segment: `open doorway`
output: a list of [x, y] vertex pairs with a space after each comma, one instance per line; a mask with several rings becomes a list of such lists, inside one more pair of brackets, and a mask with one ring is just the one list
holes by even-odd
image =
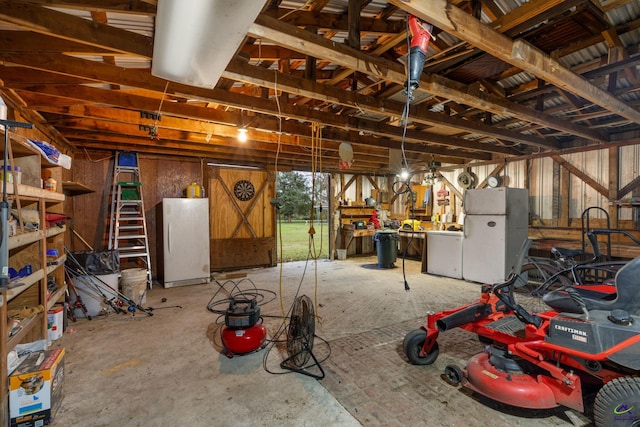
[[276, 195], [279, 206], [277, 217], [277, 245], [278, 261], [286, 262], [310, 259], [328, 259], [329, 247], [329, 232], [328, 219], [329, 215], [328, 202], [328, 189], [327, 185], [329, 178], [328, 174], [297, 172], [278, 172], [276, 188]]

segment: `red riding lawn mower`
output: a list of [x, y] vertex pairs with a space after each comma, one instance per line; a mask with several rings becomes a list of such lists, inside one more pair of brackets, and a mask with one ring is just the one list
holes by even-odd
[[615, 286], [610, 286], [612, 292], [595, 291], [587, 286], [571, 286], [552, 290], [543, 296], [549, 311], [534, 313], [528, 311], [516, 302], [514, 289], [519, 286], [519, 276], [513, 273], [507, 282], [482, 286], [480, 300], [457, 308], [428, 314], [425, 326], [406, 334], [403, 344], [403, 349], [410, 362], [417, 365], [428, 365], [434, 363], [439, 353], [437, 339], [440, 333], [456, 327], [462, 328], [478, 335], [481, 342], [488, 344], [485, 351], [471, 358], [464, 369], [454, 365], [446, 366], [445, 377], [450, 384], [463, 386], [490, 399], [520, 408], [547, 409], [562, 405], [584, 413], [586, 397], [595, 395], [593, 410], [596, 426], [640, 426], [640, 256], [624, 265], [615, 275]]

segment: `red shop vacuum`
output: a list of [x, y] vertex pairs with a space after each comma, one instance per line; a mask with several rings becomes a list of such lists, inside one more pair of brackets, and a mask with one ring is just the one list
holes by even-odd
[[222, 329], [222, 340], [224, 347], [224, 352], [227, 357], [231, 358], [235, 355], [242, 355], [258, 351], [266, 346], [266, 337], [267, 333], [266, 326], [263, 325], [260, 313], [260, 308], [255, 298], [247, 299], [235, 298], [234, 296], [231, 300], [225, 314], [225, 325]]

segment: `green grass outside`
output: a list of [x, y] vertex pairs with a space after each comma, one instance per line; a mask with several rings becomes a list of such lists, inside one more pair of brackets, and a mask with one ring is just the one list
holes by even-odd
[[[309, 255], [309, 259], [316, 257], [319, 259], [328, 259], [328, 241], [329, 229], [326, 223], [322, 224], [316, 223], [314, 225], [315, 232], [313, 240], [314, 244], [311, 249], [311, 254], [309, 250], [309, 233], [310, 225], [303, 222], [294, 222], [290, 223], [282, 222], [278, 226], [280, 227], [277, 233], [277, 246], [278, 258], [280, 262], [280, 245], [282, 244], [282, 256], [283, 262], [306, 260]], [[280, 236], [282, 236], [282, 242]]]

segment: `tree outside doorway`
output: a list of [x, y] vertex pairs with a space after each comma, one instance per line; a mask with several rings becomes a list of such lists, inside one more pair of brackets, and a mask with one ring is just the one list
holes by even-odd
[[[276, 192], [279, 207], [278, 214], [278, 260], [283, 262], [310, 259], [328, 259], [329, 237], [327, 199], [327, 175], [296, 172], [279, 172], [277, 177]], [[314, 207], [312, 212], [312, 202]]]

